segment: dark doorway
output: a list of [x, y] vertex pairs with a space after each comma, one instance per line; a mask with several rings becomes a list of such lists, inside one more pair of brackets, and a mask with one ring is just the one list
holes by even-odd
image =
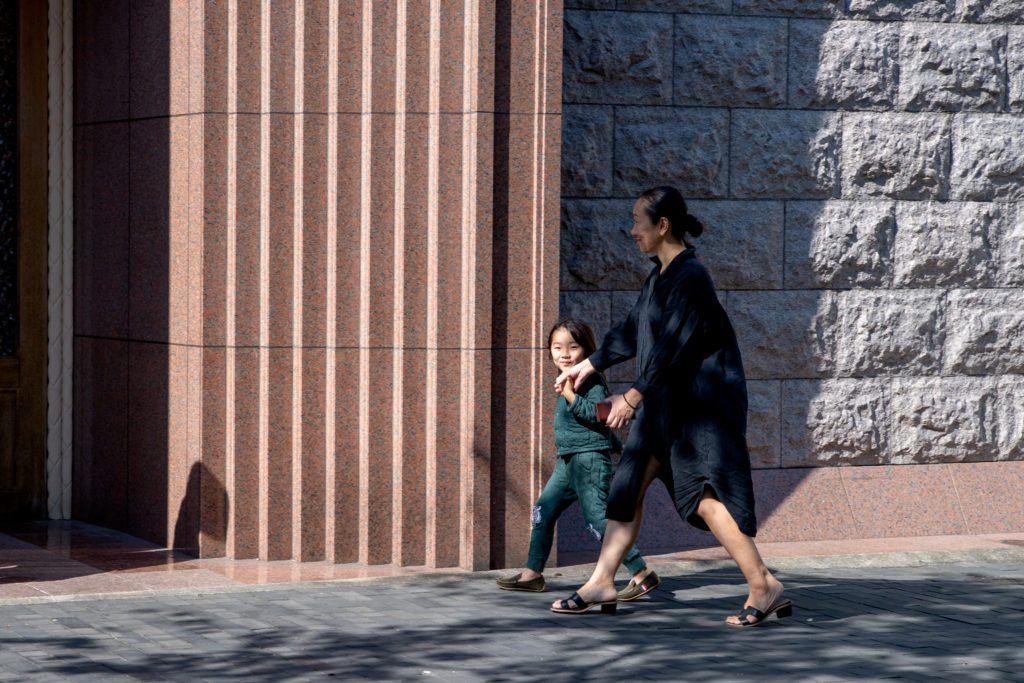
[[29, 0], [0, 0], [0, 189], [0, 518], [45, 517], [47, 293], [46, 285], [47, 187], [46, 3]]

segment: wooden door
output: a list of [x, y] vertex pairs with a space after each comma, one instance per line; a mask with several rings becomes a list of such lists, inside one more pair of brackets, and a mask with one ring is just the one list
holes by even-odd
[[0, 518], [46, 517], [46, 379], [47, 320], [46, 281], [47, 199], [46, 3], [33, 0], [0, 0], [0, 189]]

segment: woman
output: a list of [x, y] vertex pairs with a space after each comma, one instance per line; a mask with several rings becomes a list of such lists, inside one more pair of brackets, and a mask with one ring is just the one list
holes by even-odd
[[782, 599], [783, 586], [766, 568], [753, 542], [756, 526], [749, 458], [745, 440], [747, 400], [744, 375], [735, 335], [705, 269], [698, 263], [685, 235], [700, 236], [704, 226], [687, 211], [685, 202], [676, 188], [664, 186], [645, 191], [634, 204], [632, 235], [642, 252], [654, 255], [654, 266], [626, 320], [607, 334], [601, 347], [587, 359], [563, 372], [556, 380], [556, 388], [569, 378], [578, 387], [588, 375], [630, 358], [637, 358], [637, 379], [625, 393], [612, 396], [608, 424], [615, 429], [633, 423], [611, 486], [607, 509], [608, 523], [598, 563], [590, 579], [571, 598], [553, 603], [552, 611], [577, 613], [599, 604], [613, 612], [617, 596], [613, 581], [616, 569], [640, 531], [644, 493], [655, 477], [663, 479], [681, 517], [700, 529], [710, 530], [738, 564], [750, 588], [743, 610], [725, 621], [733, 626], [755, 626], [774, 613], [779, 619], [792, 614], [792, 603]]

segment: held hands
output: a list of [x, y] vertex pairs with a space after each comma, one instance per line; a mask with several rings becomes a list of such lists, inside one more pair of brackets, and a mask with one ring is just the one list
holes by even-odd
[[579, 388], [587, 377], [595, 371], [589, 360], [590, 359], [586, 359], [561, 373], [555, 381], [555, 392], [559, 394], [563, 393], [562, 387], [568, 379], [572, 380], [572, 386], [574, 390]]
[[608, 399], [611, 403], [611, 408], [606, 423], [610, 427], [614, 429], [623, 428], [627, 426], [633, 417], [635, 413], [634, 409], [627, 403], [622, 394], [614, 394]]

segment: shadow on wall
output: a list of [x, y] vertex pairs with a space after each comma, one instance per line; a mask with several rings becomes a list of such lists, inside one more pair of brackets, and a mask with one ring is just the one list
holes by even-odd
[[179, 507], [174, 532], [172, 548], [196, 556], [200, 556], [200, 535], [209, 540], [219, 541], [221, 547], [226, 539], [229, 504], [228, 493], [221, 481], [199, 461], [192, 465], [189, 475], [185, 494]]

